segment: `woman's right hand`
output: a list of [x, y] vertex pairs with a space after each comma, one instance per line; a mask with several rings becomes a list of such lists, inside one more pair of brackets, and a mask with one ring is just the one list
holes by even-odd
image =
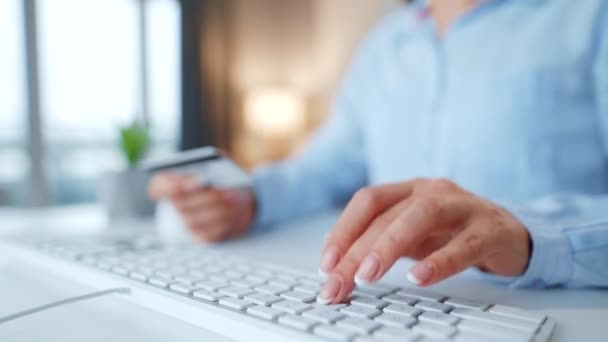
[[255, 212], [255, 197], [252, 190], [234, 189], [226, 190], [201, 186], [199, 182], [193, 177], [179, 174], [163, 173], [153, 177], [149, 185], [149, 193], [150, 197], [157, 200], [162, 199], [169, 199], [178, 211], [180, 215], [195, 237], [204, 242], [217, 242], [236, 237], [246, 233], [254, 220]]

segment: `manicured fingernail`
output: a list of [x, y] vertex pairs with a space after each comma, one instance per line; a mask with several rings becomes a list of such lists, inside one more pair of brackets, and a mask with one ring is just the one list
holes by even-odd
[[417, 264], [408, 272], [407, 279], [412, 283], [416, 285], [422, 284], [428, 281], [432, 277], [433, 273], [433, 269], [429, 263], [422, 262]]
[[337, 264], [338, 262], [339, 257], [337, 248], [333, 247], [328, 247], [322, 255], [320, 263], [320, 268], [322, 272], [328, 273], [332, 271]]
[[327, 280], [329, 276], [329, 274], [325, 272], [320, 268], [318, 270], [319, 277], [323, 280]]
[[374, 281], [377, 273], [380, 267], [380, 263], [378, 257], [375, 255], [369, 255], [364, 259], [355, 275], [355, 284], [361, 284], [370, 283]]
[[334, 274], [331, 274], [328, 279], [321, 289], [322, 290], [318, 293], [316, 301], [319, 304], [325, 305], [331, 303], [338, 294], [341, 288], [342, 284], [341, 278]]
[[186, 191], [192, 191], [198, 189], [200, 186], [199, 182], [195, 179], [186, 179], [182, 185], [182, 189]]

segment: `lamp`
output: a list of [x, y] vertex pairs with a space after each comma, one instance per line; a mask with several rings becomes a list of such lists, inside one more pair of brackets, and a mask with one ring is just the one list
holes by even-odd
[[244, 120], [246, 129], [256, 135], [266, 138], [285, 138], [301, 132], [305, 124], [305, 119], [306, 106], [304, 98], [300, 93], [287, 87], [267, 87], [255, 89], [246, 94], [244, 105]]

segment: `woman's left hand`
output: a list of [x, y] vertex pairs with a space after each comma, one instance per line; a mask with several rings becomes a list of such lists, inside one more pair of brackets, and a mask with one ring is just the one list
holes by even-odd
[[321, 259], [321, 270], [329, 276], [317, 298], [320, 303], [340, 303], [352, 290], [355, 283], [374, 283], [401, 257], [410, 257], [420, 261], [409, 272], [408, 279], [417, 285], [426, 286], [436, 283], [473, 266], [487, 272], [505, 276], [518, 276], [526, 270], [530, 255], [530, 238], [526, 229], [514, 216], [504, 209], [465, 190], [448, 180], [419, 179], [402, 183], [365, 188], [359, 191], [347, 206], [325, 244]]

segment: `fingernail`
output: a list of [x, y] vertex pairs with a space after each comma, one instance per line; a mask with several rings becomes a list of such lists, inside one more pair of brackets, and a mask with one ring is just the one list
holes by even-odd
[[197, 180], [193, 179], [186, 179], [182, 185], [182, 189], [186, 191], [192, 191], [198, 189], [200, 186], [199, 182]]
[[329, 276], [329, 274], [325, 272], [320, 268], [318, 270], [319, 277], [323, 280], [327, 280]]
[[320, 292], [318, 293], [316, 301], [319, 304], [325, 305], [331, 303], [338, 294], [341, 288], [342, 284], [341, 278], [334, 274], [331, 274], [323, 286]]
[[426, 282], [431, 278], [433, 274], [433, 270], [430, 264], [423, 262], [417, 264], [412, 268], [410, 270], [407, 275], [407, 280], [416, 285], [422, 284]]
[[364, 259], [355, 275], [355, 283], [359, 285], [360, 284], [364, 284], [373, 282], [378, 271], [380, 266], [379, 258], [375, 255], [369, 255]]
[[320, 265], [320, 270], [326, 273], [327, 273], [331, 272], [336, 265], [337, 265], [339, 257], [337, 248], [333, 247], [328, 247], [323, 254], [321, 258]]

